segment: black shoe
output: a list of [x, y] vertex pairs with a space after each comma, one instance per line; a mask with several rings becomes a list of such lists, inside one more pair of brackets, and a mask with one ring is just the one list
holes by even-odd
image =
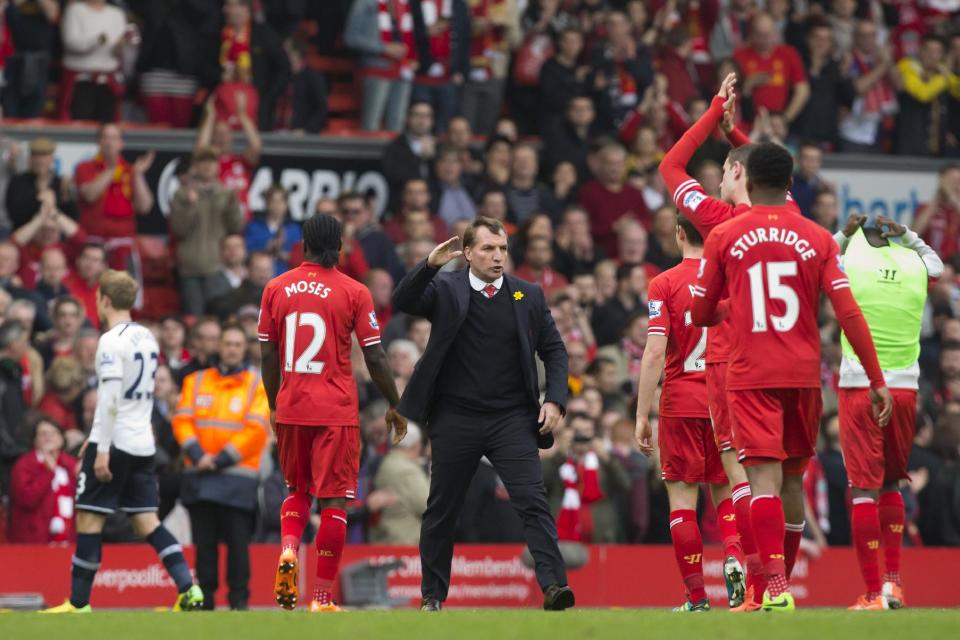
[[442, 602], [434, 598], [423, 598], [420, 609], [422, 611], [433, 612], [437, 612], [441, 611], [442, 607]]
[[544, 598], [543, 609], [546, 611], [559, 611], [571, 608], [575, 605], [575, 598], [574, 593], [569, 586], [551, 585], [544, 590]]

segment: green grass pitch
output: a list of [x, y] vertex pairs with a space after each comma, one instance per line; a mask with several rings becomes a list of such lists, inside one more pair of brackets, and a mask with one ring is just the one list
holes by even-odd
[[194, 613], [96, 612], [91, 615], [67, 615], [43, 616], [33, 613], [0, 614], [0, 638], [12, 640], [90, 639], [199, 640], [215, 639], [342, 640], [442, 639], [447, 640], [568, 640], [684, 640], [688, 638], [710, 640], [860, 640], [908, 639], [929, 640], [960, 637], [960, 610], [909, 609], [884, 612], [852, 612], [830, 609], [812, 609], [789, 614], [764, 614], [732, 615], [721, 609], [702, 614], [680, 614], [650, 609], [611, 610], [585, 609], [556, 613], [510, 610], [448, 610], [435, 615], [411, 611], [360, 611], [316, 615], [275, 611]]

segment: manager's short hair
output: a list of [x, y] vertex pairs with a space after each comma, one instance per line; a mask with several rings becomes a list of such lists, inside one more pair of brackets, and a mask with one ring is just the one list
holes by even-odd
[[462, 243], [463, 247], [472, 247], [475, 242], [478, 229], [482, 228], [486, 228], [492, 233], [507, 236], [506, 231], [503, 225], [498, 221], [492, 218], [481, 216], [472, 221], [464, 232]]

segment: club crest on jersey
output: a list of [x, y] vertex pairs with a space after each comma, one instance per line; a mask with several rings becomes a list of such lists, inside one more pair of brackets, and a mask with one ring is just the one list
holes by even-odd
[[369, 324], [372, 329], [378, 330], [379, 328], [378, 320], [375, 311], [371, 311], [369, 314]]
[[696, 191], [689, 191], [683, 198], [683, 206], [694, 212], [701, 202], [707, 198], [702, 192]]
[[705, 270], [706, 262], [706, 258], [701, 258], [700, 261], [698, 271], [698, 278], [702, 278], [704, 274]]
[[199, 408], [209, 408], [213, 406], [214, 400], [214, 396], [211, 394], [198, 394], [196, 400], [196, 406]]
[[650, 319], [654, 319], [660, 317], [662, 312], [663, 300], [648, 300], [648, 315]]

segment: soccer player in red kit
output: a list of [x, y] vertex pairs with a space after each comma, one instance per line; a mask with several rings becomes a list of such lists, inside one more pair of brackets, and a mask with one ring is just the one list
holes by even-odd
[[276, 437], [281, 469], [290, 492], [281, 509], [282, 549], [274, 588], [278, 603], [285, 609], [294, 609], [298, 598], [298, 547], [308, 521], [314, 496], [320, 501], [320, 526], [316, 537], [317, 571], [311, 611], [337, 611], [331, 595], [346, 537], [346, 500], [355, 498], [359, 472], [360, 444], [357, 389], [351, 366], [352, 335], [356, 333], [371, 377], [390, 405], [386, 420], [397, 444], [406, 433], [406, 420], [394, 410], [400, 398], [380, 338], [380, 330], [369, 290], [336, 269], [342, 239], [340, 222], [331, 216], [315, 215], [303, 224], [305, 262], [268, 283], [262, 297], [259, 326], [263, 378]]
[[[667, 153], [660, 164], [660, 171], [680, 214], [692, 221], [703, 238], [707, 238], [716, 226], [748, 210], [750, 202], [746, 187], [745, 172], [746, 159], [752, 146], [748, 137], [734, 126], [735, 85], [736, 74], [728, 74], [708, 109]], [[738, 611], [755, 611], [759, 609], [764, 589], [763, 569], [749, 521], [751, 492], [745, 471], [738, 461], [733, 446], [732, 428], [734, 420], [728, 408], [725, 387], [729, 346], [729, 324], [724, 322], [709, 331], [706, 359], [707, 399], [716, 440], [732, 492], [732, 501], [743, 551], [746, 557], [749, 576], [746, 598]], [[697, 150], [715, 131], [719, 124], [733, 147], [724, 163], [719, 199], [707, 194], [703, 186], [687, 173], [686, 166]], [[804, 521], [802, 486], [788, 485], [784, 497], [784, 504], [787, 515], [787, 565], [791, 566], [798, 550]], [[789, 206], [797, 206], [790, 198]]]
[[641, 362], [636, 419], [636, 436], [641, 451], [649, 457], [653, 452], [653, 436], [649, 418], [657, 383], [664, 372], [664, 382], [660, 400], [658, 439], [662, 476], [665, 482], [670, 506], [670, 531], [678, 566], [687, 590], [688, 600], [675, 611], [706, 611], [711, 607], [705, 591], [702, 565], [703, 543], [697, 519], [698, 488], [701, 483], [709, 483], [724, 543], [724, 572], [730, 608], [740, 606], [745, 596], [742, 550], [737, 531], [729, 486], [715, 441], [706, 399], [705, 354], [707, 343], [707, 329], [692, 326], [690, 312], [692, 293], [703, 248], [703, 239], [690, 220], [679, 216], [676, 235], [683, 257], [683, 262], [652, 279], [648, 291], [649, 323], [648, 338]]
[[820, 335], [817, 322], [820, 290], [827, 292], [839, 322], [871, 381], [871, 400], [881, 425], [888, 423], [893, 406], [866, 322], [850, 291], [849, 282], [840, 267], [838, 247], [828, 232], [786, 205], [794, 165], [789, 151], [771, 142], [755, 145], [747, 160], [747, 188], [752, 205], [750, 210], [716, 227], [706, 242], [692, 309], [693, 323], [700, 326], [716, 325], [725, 314], [718, 304], [725, 291], [729, 294], [730, 348], [726, 386], [729, 408], [736, 417], [734, 437], [738, 458], [747, 470], [752, 492], [751, 523], [768, 581], [762, 609], [776, 611], [793, 610], [796, 606], [789, 590], [784, 550], [785, 526], [781, 490], [788, 482], [802, 485], [802, 474], [814, 450], [822, 406], [820, 391]]

